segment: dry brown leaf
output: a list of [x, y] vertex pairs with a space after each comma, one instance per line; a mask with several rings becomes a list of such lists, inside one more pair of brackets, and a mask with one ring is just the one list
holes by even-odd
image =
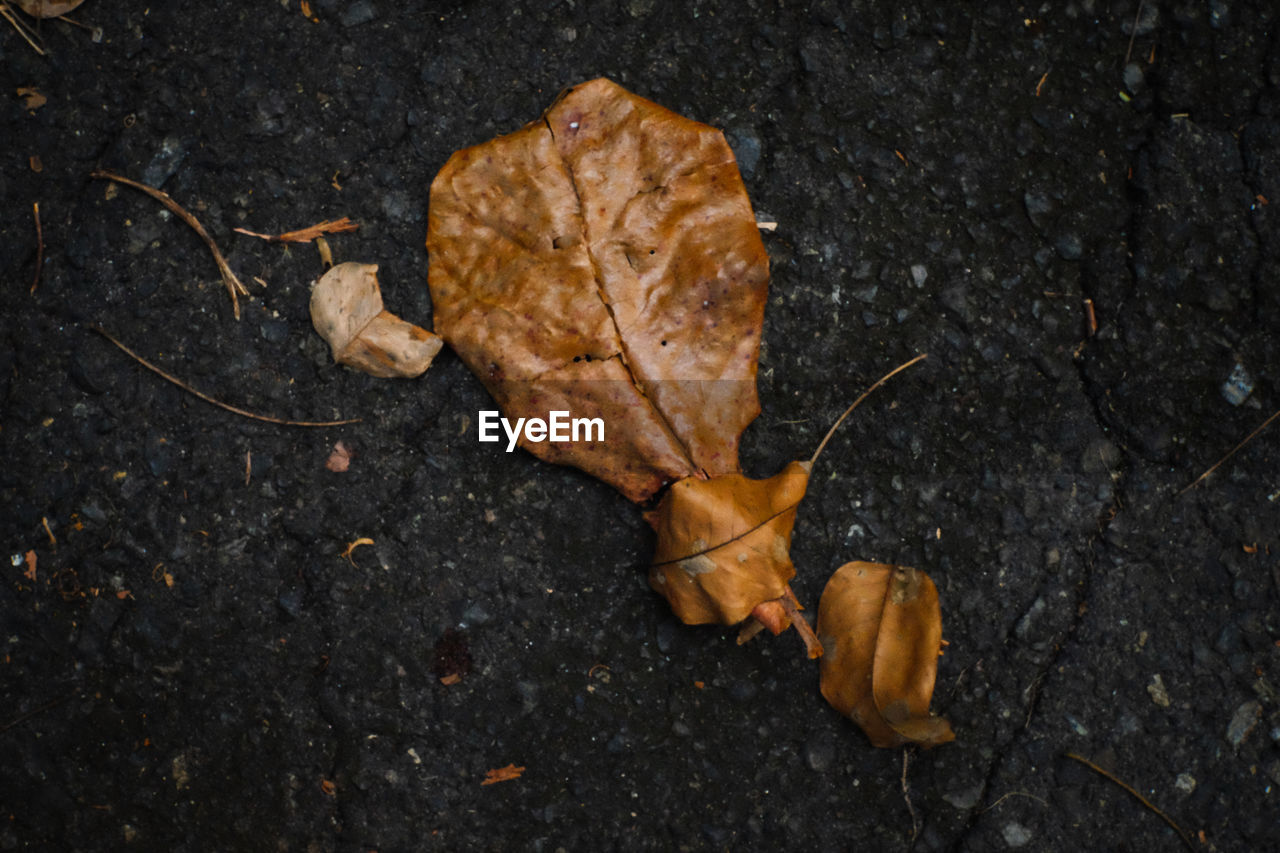
[[439, 337], [384, 310], [376, 274], [378, 265], [349, 262], [337, 265], [323, 275], [313, 290], [310, 307], [313, 325], [330, 345], [335, 360], [380, 378], [411, 378], [422, 375], [443, 345]]
[[608, 482], [634, 501], [645, 501], [667, 483], [690, 476], [738, 473], [738, 436], [758, 412], [755, 379], [769, 264], [732, 152], [719, 131], [677, 115], [602, 78], [568, 89], [543, 117], [514, 133], [454, 154], [432, 184], [428, 235], [429, 275], [437, 329], [493, 394], [509, 419], [546, 416], [550, 410], [568, 409], [577, 417], [603, 418], [608, 430], [605, 442], [523, 444], [532, 453], [553, 462], [574, 465]]
[[687, 624], [714, 623], [732, 625], [747, 619], [761, 602], [782, 597], [795, 571], [788, 553], [797, 508], [808, 482], [808, 466], [794, 461], [782, 472], [769, 480], [754, 480], [735, 473], [710, 480], [686, 479], [673, 485], [646, 518], [659, 535], [649, 577], [651, 586], [668, 600], [677, 616]]
[[17, 6], [28, 15], [38, 18], [52, 18], [64, 15], [72, 11], [82, 4], [85, 0], [14, 0]]
[[817, 630], [825, 650], [821, 663], [821, 689], [828, 702], [859, 725], [876, 747], [893, 747], [911, 742], [929, 748], [955, 739], [948, 721], [929, 712], [942, 640], [940, 606], [936, 587], [924, 572], [899, 566], [855, 561], [841, 567], [830, 579], [820, 601]]
[[27, 550], [24, 555], [24, 559], [27, 567], [23, 574], [26, 579], [33, 581], [37, 581], [37, 556], [34, 550]]
[[481, 784], [483, 786], [519, 778], [527, 767], [510, 764], [504, 767], [488, 770]]

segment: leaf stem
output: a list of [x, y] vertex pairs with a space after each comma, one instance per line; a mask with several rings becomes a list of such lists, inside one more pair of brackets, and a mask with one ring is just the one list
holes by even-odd
[[895, 375], [902, 371], [927, 358], [927, 353], [923, 353], [897, 367], [882, 377], [873, 384], [846, 409], [830, 428], [809, 461], [810, 471], [813, 465], [837, 429], [852, 412], [858, 406], [874, 391]]

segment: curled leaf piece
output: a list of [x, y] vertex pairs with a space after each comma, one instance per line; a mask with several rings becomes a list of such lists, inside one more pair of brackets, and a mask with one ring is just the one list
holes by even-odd
[[[690, 477], [673, 484], [655, 509], [645, 515], [658, 537], [650, 578], [651, 586], [668, 600], [677, 616], [687, 624], [717, 623], [731, 626], [747, 619], [763, 603], [785, 597], [796, 571], [788, 553], [797, 507], [806, 490], [809, 465], [795, 461], [775, 477], [757, 481], [736, 473], [707, 480]], [[788, 627], [789, 620], [785, 617], [760, 621], [776, 633]]]
[[929, 712], [942, 640], [940, 606], [936, 586], [925, 573], [907, 567], [857, 561], [842, 566], [830, 579], [820, 601], [817, 629], [826, 651], [821, 662], [820, 689], [829, 703], [860, 726], [874, 746], [890, 748], [911, 742], [927, 748], [954, 740], [954, 734], [948, 721]]
[[330, 344], [334, 360], [381, 378], [411, 378], [423, 374], [442, 347], [442, 340], [432, 333], [405, 321], [384, 309], [376, 274], [378, 265], [348, 262], [333, 267], [318, 281], [312, 293], [310, 311], [316, 331]]

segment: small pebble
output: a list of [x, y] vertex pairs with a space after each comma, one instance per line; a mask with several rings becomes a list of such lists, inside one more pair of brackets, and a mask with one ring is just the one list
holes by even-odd
[[142, 182], [152, 187], [159, 188], [178, 170], [188, 153], [188, 146], [178, 137], [170, 136], [163, 139], [158, 150], [143, 171]]
[[1033, 837], [1031, 832], [1028, 828], [1017, 822], [1010, 822], [1003, 827], [1002, 831], [1002, 835], [1007, 845], [1014, 848], [1022, 847], [1029, 843]]
[[830, 738], [820, 735], [809, 740], [806, 746], [806, 760], [811, 770], [818, 772], [823, 772], [831, 766], [835, 756], [835, 750], [834, 745]]
[[1221, 392], [1224, 398], [1233, 406], [1239, 406], [1248, 398], [1254, 388], [1254, 382], [1252, 376], [1242, 364], [1236, 363], [1232, 369], [1226, 382], [1222, 385]]
[[1262, 709], [1260, 703], [1254, 699], [1240, 705], [1236, 710], [1227, 729], [1226, 738], [1233, 747], [1238, 748], [1253, 730], [1261, 718]]
[[981, 799], [982, 785], [975, 785], [969, 788], [944, 794], [943, 799], [952, 806], [963, 811], [967, 811], [975, 807]]
[[1045, 193], [1037, 191], [1026, 191], [1024, 195], [1024, 205], [1029, 218], [1035, 227], [1042, 228], [1047, 224], [1048, 218], [1054, 207], [1052, 199]]
[[275, 319], [264, 319], [260, 325], [260, 333], [264, 340], [274, 344], [278, 344], [282, 343], [287, 339], [289, 330], [289, 324], [283, 320]]
[[347, 7], [341, 18], [341, 22], [344, 27], [352, 27], [367, 23], [377, 18], [377, 10], [369, 0], [358, 0]]
[[1123, 69], [1123, 83], [1130, 93], [1136, 94], [1143, 84], [1144, 80], [1143, 70], [1139, 64], [1131, 62]]
[[299, 617], [301, 613], [303, 602], [303, 594], [301, 590], [295, 589], [289, 589], [280, 593], [277, 600], [278, 605], [282, 611], [290, 617], [295, 619]]
[[462, 627], [477, 626], [481, 626], [486, 624], [492, 620], [492, 614], [489, 609], [483, 602], [478, 601], [469, 605], [463, 613], [461, 619]]
[[1160, 707], [1167, 708], [1171, 705], [1171, 701], [1166, 688], [1163, 682], [1161, 675], [1155, 674], [1146, 688], [1153, 702]]
[[1058, 236], [1055, 242], [1055, 247], [1060, 257], [1065, 260], [1077, 260], [1081, 258], [1083, 254], [1083, 244], [1081, 238], [1076, 234], [1072, 232], [1066, 232]]

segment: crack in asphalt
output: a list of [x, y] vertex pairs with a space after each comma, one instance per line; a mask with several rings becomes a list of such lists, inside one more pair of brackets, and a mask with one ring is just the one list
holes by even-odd
[[[1082, 556], [1083, 570], [1068, 604], [1072, 611], [1068, 625], [1054, 636], [1047, 656], [1023, 691], [1025, 716], [1022, 724], [1012, 732], [989, 761], [982, 777], [977, 804], [969, 810], [964, 823], [945, 848], [950, 851], [963, 850], [981, 818], [994, 804], [989, 802], [989, 793], [999, 774], [1009, 750], [1026, 739], [1039, 709], [1043, 688], [1064, 655], [1072, 646], [1084, 622], [1093, 593], [1095, 569], [1099, 556], [1109, 549], [1103, 537], [1127, 504], [1126, 486], [1131, 468], [1130, 454], [1121, 436], [1125, 431], [1108, 413], [1106, 401], [1109, 390], [1089, 374], [1088, 354], [1093, 345], [1093, 331], [1089, 329], [1072, 356], [1079, 392], [1087, 402], [1093, 422], [1104, 437], [1119, 450], [1119, 460], [1106, 471], [1112, 482], [1110, 501], [1096, 519], [1096, 529], [1074, 550]], [[1136, 188], [1127, 182], [1124, 191], [1129, 209], [1124, 231], [1127, 247], [1123, 293], [1107, 314], [1117, 326], [1123, 324], [1124, 310], [1138, 286], [1134, 247], [1135, 227], [1146, 207]], [[1082, 267], [1080, 279], [1081, 298], [1097, 302], [1102, 294], [1094, 278]], [[1151, 145], [1159, 131], [1156, 121], [1149, 118], [1143, 140], [1132, 152], [1130, 162], [1136, 161]]]

